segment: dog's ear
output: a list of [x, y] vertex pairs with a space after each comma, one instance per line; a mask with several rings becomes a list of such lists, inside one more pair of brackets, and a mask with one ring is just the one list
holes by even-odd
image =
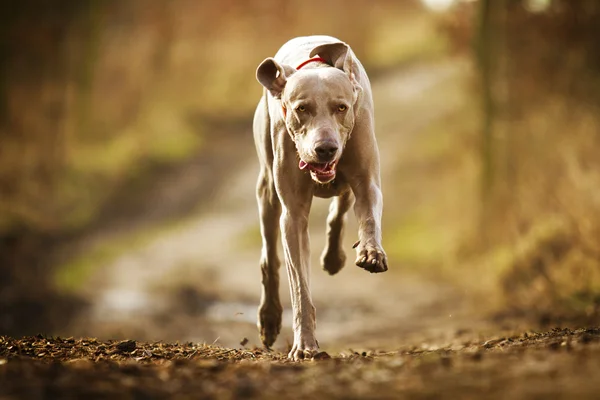
[[350, 48], [346, 43], [340, 42], [335, 42], [321, 45], [313, 48], [310, 54], [310, 58], [317, 56], [317, 55], [324, 59], [328, 64], [345, 72], [354, 86], [355, 103], [362, 94], [362, 88], [356, 78], [356, 74], [359, 73], [359, 66]]
[[286, 84], [288, 77], [295, 72], [295, 68], [284, 64], [280, 64], [272, 58], [267, 58], [257, 67], [256, 76], [257, 80], [270, 92], [272, 96], [279, 99]]
[[321, 45], [314, 48], [310, 53], [310, 57], [314, 57], [317, 55], [324, 59], [329, 64], [346, 72], [349, 76], [356, 73], [358, 69], [358, 66], [348, 45], [342, 42], [337, 42], [335, 43], [330, 43]]

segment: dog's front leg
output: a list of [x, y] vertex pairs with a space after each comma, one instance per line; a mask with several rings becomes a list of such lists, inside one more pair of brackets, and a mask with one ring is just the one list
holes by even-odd
[[[312, 199], [311, 182], [296, 169], [295, 153], [291, 153], [294, 158], [290, 157], [291, 165], [283, 159], [289, 157], [289, 152], [281, 156], [275, 167], [276, 189], [282, 205], [282, 213], [280, 219], [280, 224], [285, 262], [288, 275], [292, 303], [294, 339], [292, 348], [288, 357], [295, 360], [310, 358], [319, 350], [315, 335], [316, 323], [316, 311], [312, 302], [309, 284], [310, 272], [310, 244], [308, 230], [308, 220]], [[284, 168], [287, 163], [289, 167]]]
[[381, 224], [383, 204], [381, 190], [376, 180], [373, 178], [352, 183], [352, 187], [356, 200], [354, 210], [359, 226], [359, 243], [357, 247], [357, 254], [356, 265], [372, 273], [384, 272], [388, 270], [387, 263], [387, 258], [382, 246]]
[[310, 273], [309, 255], [308, 214], [285, 208], [282, 213], [281, 222], [282, 239], [290, 287], [293, 312], [293, 320], [294, 342], [288, 357], [295, 360], [310, 358], [317, 352], [318, 346], [315, 335], [316, 323], [316, 312], [311, 297], [309, 285]]

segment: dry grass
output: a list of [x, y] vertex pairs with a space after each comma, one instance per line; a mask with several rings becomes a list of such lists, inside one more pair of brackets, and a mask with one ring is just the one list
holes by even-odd
[[510, 157], [513, 170], [503, 180], [492, 203], [500, 213], [491, 213], [486, 226], [488, 238], [496, 244], [484, 246], [501, 257], [491, 260], [490, 270], [499, 282], [503, 297], [509, 306], [534, 313], [544, 313], [550, 310], [564, 314], [594, 315], [599, 309], [600, 277], [597, 266], [600, 252], [596, 239], [600, 223], [600, 165], [596, 156], [598, 121], [594, 111], [570, 102], [556, 101], [542, 104], [534, 108], [521, 123], [506, 126], [517, 143], [512, 145], [515, 150]]

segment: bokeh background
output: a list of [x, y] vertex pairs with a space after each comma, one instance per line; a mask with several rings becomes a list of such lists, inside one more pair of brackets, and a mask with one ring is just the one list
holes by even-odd
[[[520, 319], [543, 323], [597, 318], [600, 305], [600, 34], [600, 3], [594, 0], [350, 0], [343, 1], [207, 0], [23, 0], [0, 4], [0, 334], [19, 335], [37, 333], [159, 340], [192, 340], [236, 345], [243, 336], [258, 345], [254, 324], [260, 290], [258, 217], [253, 193], [258, 169], [251, 131], [252, 112], [262, 92], [254, 77], [255, 67], [293, 36], [331, 34], [350, 44], [367, 69], [373, 83], [384, 186], [384, 242], [392, 271], [380, 276], [366, 276], [349, 262], [338, 278], [325, 275], [318, 268], [327, 203], [316, 200], [311, 218], [314, 292], [322, 344], [353, 336], [359, 343], [375, 331], [399, 339], [425, 325], [443, 326], [449, 315]], [[352, 261], [356, 224], [351, 215], [345, 246]], [[287, 280], [282, 269], [282, 299], [288, 299]], [[290, 341], [289, 330], [283, 330], [281, 346]], [[284, 322], [289, 325], [289, 300]]]

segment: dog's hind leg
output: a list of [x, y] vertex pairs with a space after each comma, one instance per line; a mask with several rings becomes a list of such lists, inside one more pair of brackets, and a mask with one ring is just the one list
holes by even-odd
[[260, 217], [260, 226], [263, 246], [260, 262], [262, 277], [262, 287], [261, 300], [258, 312], [258, 327], [262, 343], [267, 347], [271, 347], [280, 332], [282, 320], [282, 308], [279, 295], [279, 271], [280, 263], [277, 252], [278, 237], [280, 232], [279, 223], [281, 212], [281, 205], [272, 180], [269, 176], [268, 171], [260, 174], [257, 185], [257, 198]]
[[330, 205], [327, 221], [327, 241], [326, 246], [321, 256], [321, 264], [324, 270], [333, 275], [340, 271], [343, 267], [346, 260], [346, 256], [342, 247], [343, 231], [347, 213], [354, 203], [354, 194], [349, 190], [335, 197], [334, 197]]

